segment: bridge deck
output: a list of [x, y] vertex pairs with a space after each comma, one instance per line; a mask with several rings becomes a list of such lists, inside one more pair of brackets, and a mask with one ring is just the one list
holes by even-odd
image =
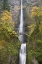
[[16, 33], [19, 35], [28, 35], [28, 34], [24, 32], [22, 33]]

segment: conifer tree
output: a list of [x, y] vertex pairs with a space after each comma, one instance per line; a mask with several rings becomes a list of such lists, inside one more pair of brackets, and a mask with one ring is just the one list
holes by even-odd
[[8, 10], [9, 12], [10, 8], [8, 2], [8, 0], [3, 0], [3, 10]]

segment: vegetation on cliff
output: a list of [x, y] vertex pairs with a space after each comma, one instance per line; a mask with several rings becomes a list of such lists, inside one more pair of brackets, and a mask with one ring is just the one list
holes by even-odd
[[[32, 24], [28, 27], [31, 29], [28, 37], [29, 41], [28, 39], [28, 53], [29, 63], [30, 61], [30, 59], [32, 63], [32, 58], [35, 57], [39, 63], [40, 64], [42, 64], [42, 9], [41, 9], [38, 7], [33, 7], [31, 11], [31, 14], [30, 15], [33, 22], [34, 20], [34, 24]], [[31, 64], [31, 63], [30, 63], [30, 64]]]
[[[14, 24], [15, 24], [12, 20], [12, 18], [10, 12], [6, 10], [5, 9], [1, 15], [0, 22], [0, 64], [5, 64], [9, 63], [10, 64], [10, 63], [14, 64], [15, 63], [16, 64], [17, 60], [20, 47], [20, 43], [18, 37], [18, 36], [14, 29]], [[13, 62], [13, 60], [14, 60], [14, 61]]]

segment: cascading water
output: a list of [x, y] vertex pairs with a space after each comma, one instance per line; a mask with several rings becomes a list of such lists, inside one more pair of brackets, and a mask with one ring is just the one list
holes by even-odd
[[[24, 29], [23, 28], [24, 21], [23, 23], [23, 13], [22, 4], [22, 0], [21, 1], [21, 8], [20, 19], [19, 31], [19, 33], [23, 33]], [[19, 35], [19, 39], [22, 43], [24, 39], [23, 38], [23, 34], [21, 35]]]
[[[24, 39], [23, 34], [20, 35], [19, 33], [19, 37], [20, 42], [22, 42], [19, 54], [19, 64], [26, 64], [26, 43], [24, 43]], [[21, 10], [20, 19], [19, 32], [20, 33], [22, 33], [24, 32], [24, 28], [23, 27], [24, 23], [23, 20], [23, 13], [22, 4], [22, 0], [21, 1]]]
[[25, 44], [21, 44], [21, 47], [19, 57], [19, 61], [20, 59], [19, 64], [26, 64], [26, 42]]

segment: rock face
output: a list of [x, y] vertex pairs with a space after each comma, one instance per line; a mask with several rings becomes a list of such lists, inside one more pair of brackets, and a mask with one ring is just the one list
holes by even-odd
[[27, 8], [28, 12], [27, 13], [31, 11], [29, 10], [33, 9], [31, 8], [35, 6], [39, 7], [40, 5], [40, 1], [42, 0], [27, 0]]
[[20, 1], [18, 0], [8, 0], [10, 7], [10, 13], [11, 11], [13, 21], [17, 21], [18, 17], [17, 19], [19, 13], [19, 9]]
[[12, 5], [19, 5], [20, 4], [20, 0], [8, 0], [9, 4]]
[[41, 1], [39, 0], [27, 0], [27, 3], [34, 2]]
[[[16, 26], [19, 21], [19, 14], [20, 14], [20, 3], [21, 3], [21, 0], [8, 0], [8, 2], [10, 7], [10, 11], [12, 15], [12, 18], [14, 22], [16, 23]], [[33, 6], [37, 5], [38, 7], [40, 3], [40, 0], [23, 0], [23, 5], [25, 5], [25, 11], [27, 9], [27, 13], [28, 13], [28, 11], [30, 11]], [[2, 10], [1, 9], [3, 5], [2, 3], [3, 3], [3, 0], [0, 0], [0, 14]], [[29, 4], [29, 5], [28, 4]], [[28, 6], [27, 5], [28, 5]], [[26, 7], [27, 6], [27, 7]], [[25, 15], [25, 14], [24, 14]]]
[[[17, 21], [17, 18], [19, 14], [20, 5], [20, 1], [22, 0], [8, 0], [10, 7], [10, 11], [12, 14], [13, 21]], [[23, 0], [23, 5], [26, 5], [27, 3], [31, 4], [29, 3], [33, 4], [29, 7], [37, 5], [38, 6], [39, 6], [40, 0]]]
[[[12, 15], [12, 18], [15, 23], [15, 27], [18, 28], [19, 20], [21, 20], [19, 19], [19, 15], [20, 15], [20, 4], [21, 4], [21, 0], [8, 0], [10, 6], [10, 11]], [[31, 24], [31, 19], [30, 22], [28, 20], [30, 19], [28, 18], [27, 14], [29, 14], [30, 10], [32, 9], [33, 6], [39, 6], [40, 3], [40, 0], [23, 0], [23, 6], [25, 6], [25, 8], [24, 8], [24, 24], [26, 28], [27, 25], [26, 25], [26, 22], [27, 24]], [[28, 21], [28, 22], [27, 22]], [[17, 30], [17, 29], [16, 29]], [[25, 30], [26, 31], [26, 30]]]

